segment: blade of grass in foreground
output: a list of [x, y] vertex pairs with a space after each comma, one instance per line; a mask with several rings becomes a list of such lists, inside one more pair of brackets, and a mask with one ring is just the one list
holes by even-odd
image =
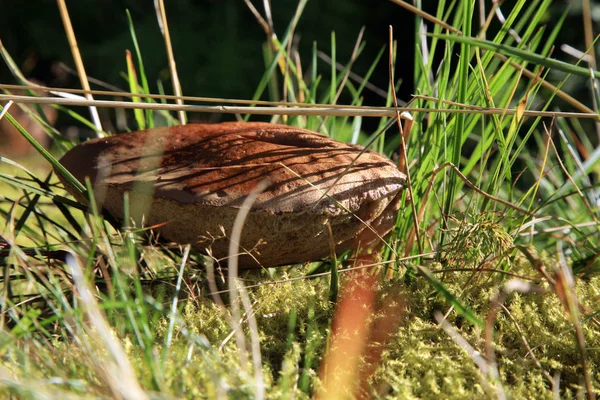
[[[75, 207], [75, 209], [84, 210], [86, 207], [70, 200], [54, 194], [47, 182], [43, 182], [29, 170], [20, 164], [14, 161], [1, 156], [0, 157], [0, 163], [5, 163], [15, 167], [27, 174], [33, 182], [35, 182], [43, 192], [37, 191], [36, 196], [40, 195], [41, 196], [49, 197], [55, 205], [65, 217], [69, 223], [75, 230], [76, 232], [80, 232], [81, 228], [79, 224], [72, 214], [70, 209], [62, 202], [63, 199], [68, 201], [65, 203]], [[34, 186], [21, 182], [18, 177], [0, 174], [0, 179], [12, 186], [21, 188], [23, 191], [27, 191]], [[60, 223], [50, 218], [46, 218], [58, 229], [66, 232], [69, 236], [71, 240], [75, 239], [75, 235], [70, 232]], [[47, 181], [50, 179], [50, 175], [47, 179]], [[39, 214], [43, 217], [46, 215]], [[36, 217], [38, 216], [36, 212]]]
[[[82, 194], [86, 192], [85, 187], [65, 168], [34, 138], [21, 126], [19, 122], [10, 115], [10, 113], [6, 113], [4, 116], [20, 133], [54, 168], [59, 173], [75, 188]], [[0, 111], [2, 111], [4, 107], [0, 106]]]

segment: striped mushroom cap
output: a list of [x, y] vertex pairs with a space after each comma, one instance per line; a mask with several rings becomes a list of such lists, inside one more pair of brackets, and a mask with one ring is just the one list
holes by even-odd
[[[263, 181], [267, 185], [253, 203], [243, 228], [239, 264], [241, 268], [268, 267], [317, 260], [328, 256], [332, 252], [327, 224], [330, 225], [336, 253], [352, 248], [361, 232], [361, 240], [375, 240], [386, 234], [394, 225], [405, 177], [389, 159], [356, 145], [345, 144], [308, 130], [266, 123], [223, 123], [218, 124], [192, 124], [176, 127], [151, 129], [91, 140], [73, 148], [61, 159], [61, 163], [82, 183], [87, 176], [91, 179], [98, 202], [114, 217], [122, 219], [124, 215], [124, 192], [130, 192], [131, 216], [144, 214], [145, 225], [157, 225], [156, 230], [166, 239], [183, 244], [191, 243], [198, 250], [210, 249], [210, 253], [219, 260], [226, 260], [233, 222], [245, 198]], [[78, 192], [64, 184], [73, 195], [79, 196]]]

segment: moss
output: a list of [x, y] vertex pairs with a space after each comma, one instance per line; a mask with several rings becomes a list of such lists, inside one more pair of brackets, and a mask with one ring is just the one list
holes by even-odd
[[[373, 381], [373, 395], [390, 398], [474, 398], [487, 394], [485, 386], [490, 380], [479, 371], [472, 359], [439, 328], [432, 318], [432, 313], [436, 308], [445, 313], [449, 306], [439, 302], [422, 280], [416, 279], [410, 288], [398, 289], [407, 301], [407, 311], [403, 319], [403, 325], [393, 337]], [[574, 330], [557, 296], [550, 291], [540, 295], [512, 295], [504, 303], [544, 369], [552, 376], [559, 373], [561, 394], [567, 397], [575, 396], [582, 382], [581, 357], [577, 348]], [[505, 391], [516, 398], [552, 398], [552, 385], [533, 360], [527, 356], [527, 350], [513, 321], [502, 310], [497, 316], [494, 326], [494, 343], [501, 383]], [[468, 303], [478, 301], [477, 310], [485, 316], [491, 300], [498, 289], [499, 282], [489, 282], [472, 289]], [[485, 344], [481, 330], [473, 326], [464, 324], [459, 327], [459, 334], [480, 353], [485, 353]], [[587, 347], [593, 349], [600, 348], [600, 328], [589, 320], [584, 326]], [[594, 299], [598, 282], [594, 279], [588, 282], [578, 281], [577, 290], [580, 299]], [[600, 359], [600, 351], [588, 350], [588, 360], [591, 372], [597, 370]], [[450, 290], [459, 291], [460, 287], [455, 282], [446, 281]], [[449, 321], [456, 326], [455, 313], [449, 313]]]
[[[149, 287], [145, 293], [148, 323], [145, 328], [138, 313], [145, 309], [132, 307], [142, 300], [131, 291], [131, 311], [140, 331], [147, 329], [151, 336], [142, 347], [123, 305], [106, 305], [115, 334], [136, 372], [141, 385], [146, 389], [181, 398], [216, 398], [220, 395], [235, 398], [254, 398], [255, 377], [250, 357], [248, 363], [242, 365], [235, 338], [231, 337], [230, 311], [215, 304], [203, 284], [188, 285], [188, 281], [178, 303], [180, 319], [175, 323], [170, 347], [165, 351], [173, 292], [173, 284], [160, 284]], [[382, 280], [377, 300], [380, 310], [389, 301], [403, 302], [405, 307], [387, 343], [370, 381], [369, 398], [479, 398], [493, 396], [492, 382], [473, 361], [438, 325], [433, 316], [436, 310], [448, 315], [448, 321], [477, 352], [485, 354], [484, 331], [451, 309], [446, 300], [423, 278]], [[267, 385], [267, 397], [271, 399], [309, 398], [320, 385], [317, 374], [326, 345], [334, 309], [329, 300], [329, 278], [301, 279], [271, 285], [273, 279], [282, 280], [301, 277], [302, 269], [278, 270], [274, 276], [257, 272], [244, 275], [259, 330], [263, 377]], [[548, 376], [560, 375], [560, 396], [574, 399], [582, 389], [582, 364], [573, 326], [558, 296], [544, 283], [544, 292], [533, 294], [510, 293], [503, 303], [507, 311], [499, 309], [494, 322], [494, 349], [502, 388], [512, 398], [552, 398], [552, 383], [530, 356], [523, 342], [524, 337]], [[104, 397], [112, 395], [97, 360], [110, 359], [109, 354], [93, 345], [93, 333], [86, 328], [85, 319], [67, 308], [63, 301], [61, 319], [53, 340], [49, 340], [39, 332], [23, 334], [19, 341], [4, 346], [0, 355], [2, 363], [15, 378], [11, 393], [29, 395], [22, 390], [32, 381], [38, 384], [32, 396], [53, 388], [64, 392]], [[481, 319], [485, 319], [493, 301], [507, 280], [500, 274], [491, 275], [480, 272], [448, 272], [438, 276], [447, 288]], [[593, 319], [583, 319], [583, 328], [590, 371], [598, 370], [600, 363], [600, 329]], [[598, 309], [598, 291], [600, 277], [576, 282], [576, 292], [584, 310]], [[535, 275], [529, 264], [514, 256], [510, 272], [526, 276]], [[374, 325], [391, 317], [381, 310], [370, 318]], [[244, 323], [245, 336], [249, 337], [248, 324]], [[194, 272], [196, 279], [202, 280], [202, 274]], [[157, 313], [162, 317], [152, 318], [150, 313]], [[440, 265], [432, 264], [430, 269], [439, 269]]]

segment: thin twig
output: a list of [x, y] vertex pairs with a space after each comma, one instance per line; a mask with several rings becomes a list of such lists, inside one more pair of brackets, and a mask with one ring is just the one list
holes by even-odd
[[596, 57], [594, 45], [594, 36], [592, 22], [593, 20], [590, 2], [590, 0], [582, 0], [582, 12], [583, 22], [585, 41], [586, 52], [589, 56], [589, 64], [592, 69], [596, 70]]
[[540, 362], [535, 355], [532, 348], [531, 348], [518, 323], [508, 309], [504, 304], [500, 304], [500, 308], [507, 314], [509, 318], [513, 323], [524, 345], [527, 350], [527, 354], [532, 358], [542, 373], [549, 381], [554, 391], [554, 380], [552, 376], [544, 369]]
[[430, 270], [431, 273], [436, 273], [459, 272], [483, 272], [496, 273], [514, 277], [525, 280], [534, 281], [538, 281], [538, 278], [533, 277], [529, 276], [525, 276], [505, 270], [492, 268], [443, 268], [445, 269], [434, 270]]
[[502, 204], [510, 208], [518, 211], [526, 215], [535, 216], [535, 214], [514, 204], [495, 196], [491, 195], [479, 188], [468, 179], [452, 162], [446, 162], [437, 168], [432, 172], [431, 177], [430, 183], [426, 193], [428, 193], [435, 180], [435, 176], [440, 172], [447, 167], [451, 168], [467, 186], [481, 195], [494, 201]]
[[495, 365], [486, 359], [468, 343], [466, 339], [453, 327], [439, 311], [435, 311], [434, 316], [440, 326], [461, 349], [464, 350], [467, 354], [479, 368], [482, 374], [494, 381], [492, 386], [490, 386], [488, 381], [482, 380], [483, 386], [490, 390], [494, 390], [497, 398], [502, 399], [506, 398], [504, 391], [498, 379], [499, 374]]
[[[163, 110], [172, 111], [201, 112], [233, 114], [237, 113], [263, 115], [271, 115], [352, 116], [375, 117], [395, 117], [396, 111], [405, 111], [411, 113], [419, 113], [475, 114], [488, 115], [514, 115], [520, 113], [517, 109], [491, 108], [474, 110], [470, 109], [460, 109], [413, 107], [398, 108], [378, 107], [330, 107], [325, 105], [318, 107], [303, 106], [295, 108], [285, 107], [242, 107], [218, 105], [214, 106], [166, 104], [153, 103], [74, 99], [70, 98], [40, 97], [9, 95], [0, 94], [0, 101], [12, 100], [16, 103], [33, 104], [53, 104], [67, 106], [92, 106], [114, 108]], [[521, 115], [529, 117], [571, 118], [600, 120], [600, 116], [596, 113], [559, 112], [524, 110]]]
[[[425, 257], [432, 257], [436, 255], [435, 251], [421, 254], [399, 258], [395, 260], [383, 261], [379, 261], [376, 263], [366, 264], [357, 266], [353, 266], [336, 271], [339, 273], [344, 273], [359, 269], [365, 269], [383, 265], [399, 263]], [[245, 286], [246, 289], [256, 288], [268, 285], [275, 285], [316, 278], [331, 275], [331, 271], [321, 273], [274, 281], [262, 282], [258, 284]], [[214, 292], [208, 293], [204, 296], [212, 296], [218, 294], [230, 293], [230, 289], [224, 289]]]
[[265, 11], [265, 15], [268, 26], [270, 36], [275, 34], [275, 30], [274, 32], [274, 26], [272, 17], [271, 4], [270, 0], [263, 0], [263, 4]]
[[[372, 92], [385, 99], [388, 97], [386, 91], [367, 81], [361, 76], [354, 72], [350, 71], [349, 78], [354, 81], [360, 85], [364, 85], [365, 88], [372, 91]], [[317, 50], [317, 56], [323, 61], [330, 65], [334, 61], [327, 54], [320, 50]], [[338, 71], [343, 71], [346, 67], [342, 64], [336, 61], [335, 66]], [[404, 106], [406, 102], [400, 99], [397, 99], [400, 104]]]
[[[412, 127], [413, 118], [410, 114], [406, 113], [406, 130], [402, 127], [401, 115], [400, 111], [396, 111], [395, 118], [397, 122], [400, 134], [400, 154], [398, 167], [401, 172], [406, 174], [406, 179], [408, 194], [408, 198], [412, 211], [412, 215], [414, 228], [413, 232], [417, 242], [418, 252], [422, 253], [422, 246], [419, 229], [419, 221], [416, 207], [414, 200], [410, 170], [407, 164], [407, 148], [406, 144], [408, 140], [408, 136]], [[394, 71], [394, 49], [393, 28], [391, 24], [389, 27], [389, 82], [395, 109], [399, 109], [395, 88]], [[407, 245], [404, 255], [408, 255], [410, 250]]]
[[399, 0], [389, 0], [398, 5], [419, 16], [424, 19], [441, 26], [450, 32], [460, 34], [462, 33], [457, 29], [443, 21], [424, 11], [410, 4], [405, 1]]
[[[107, 89], [112, 91], [119, 92], [125, 90], [119, 87], [108, 83], [96, 78], [87, 75], [87, 80], [91, 83]], [[68, 74], [75, 76], [77, 76], [77, 72], [62, 62], [57, 62], [57, 67], [63, 70]], [[89, 91], [93, 94], [96, 93], [92, 90]]]
[[262, 28], [265, 33], [265, 34], [269, 35], [269, 31], [270, 31], [269, 25], [263, 17], [262, 17], [258, 11], [251, 2], [250, 0], [244, 0], [247, 6], [254, 16], [259, 24]]
[[[534, 230], [533, 229], [533, 224], [528, 224], [518, 229], [518, 236], [526, 236], [545, 233], [559, 232], [563, 232], [574, 228], [595, 227], [600, 227], [600, 222], [594, 221], [590, 221], [582, 223], [570, 225], [563, 225], [549, 228], [545, 228]], [[529, 227], [533, 230], [528, 231], [523, 230]], [[548, 219], [552, 219], [549, 216]]]
[[547, 90], [566, 102], [576, 109], [577, 109], [585, 113], [594, 113], [594, 111], [558, 87], [552, 84], [533, 72], [521, 66], [513, 61], [509, 61], [509, 58], [499, 53], [494, 53], [495, 57], [505, 62], [508, 61], [511, 66], [516, 69], [521, 69], [523, 75], [530, 79], [535, 83], [539, 83]]
[[[370, 108], [370, 106], [356, 105], [323, 104], [315, 103], [291, 102], [276, 101], [235, 99], [209, 97], [185, 96], [137, 93], [137, 94], [123, 91], [120, 89], [116, 91], [96, 90], [89, 91], [94, 95], [117, 97], [124, 97], [129, 98], [138, 97], [144, 99], [171, 100], [180, 100], [188, 102], [196, 102], [217, 103], [255, 105], [295, 107], [304, 107], [315, 108], [322, 107], [363, 109]], [[0, 83], [0, 89], [13, 90], [43, 90], [60, 97], [70, 97], [63, 94], [84, 94], [86, 91], [79, 89], [48, 87], [36, 84], [24, 85], [4, 84]], [[460, 102], [455, 104], [467, 108], [478, 109], [482, 107], [477, 106], [463, 105]], [[432, 101], [439, 101], [432, 97]]]
[[584, 195], [580, 190], [572, 176], [569, 173], [566, 167], [562, 161], [562, 159], [556, 147], [550, 137], [550, 133], [544, 125], [544, 130], [546, 134], [550, 140], [549, 142], [555, 153], [558, 162], [561, 168], [578, 193], [585, 206], [594, 220], [594, 221], [599, 222], [591, 206], [588, 201]]
[[[544, 292], [542, 288], [525, 282], [518, 279], [512, 279], [506, 283], [492, 301], [486, 318], [485, 333], [485, 345], [487, 362], [497, 374], [497, 366], [494, 348], [493, 335], [493, 329], [495, 322], [498, 308], [503, 304], [509, 294], [516, 292], [524, 294]], [[498, 374], [494, 378], [499, 379]]]

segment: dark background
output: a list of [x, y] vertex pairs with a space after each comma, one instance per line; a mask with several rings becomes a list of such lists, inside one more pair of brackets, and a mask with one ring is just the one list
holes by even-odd
[[[166, 7], [173, 47], [184, 95], [251, 99], [265, 68], [262, 49], [266, 36], [242, 0], [166, 0]], [[396, 78], [404, 80], [398, 97], [408, 100], [413, 89], [414, 15], [389, 1], [381, 0], [310, 0], [296, 30], [300, 40], [299, 46], [305, 74], [310, 65], [313, 42], [325, 53], [330, 54], [330, 33], [336, 32], [338, 61], [344, 64], [348, 62], [358, 34], [362, 26], [366, 27], [364, 39], [368, 44], [352, 70], [362, 76], [366, 72], [378, 52], [388, 41], [388, 25], [393, 25], [399, 51]], [[160, 33], [152, 0], [79, 0], [66, 2], [88, 75], [127, 90], [128, 86], [121, 74], [126, 70], [125, 49], [133, 50], [125, 9], [131, 12], [152, 92], [157, 93], [156, 79], [163, 79], [167, 93], [171, 92], [164, 41]], [[79, 88], [78, 78], [57, 70], [56, 62], [60, 61], [74, 69], [71, 54], [56, 2], [52, 0], [24, 0], [21, 4], [0, 0], [0, 39], [27, 76], [39, 79], [50, 85]], [[556, 20], [567, 6], [571, 6], [569, 17], [557, 44], [568, 43], [579, 49], [585, 49], [580, 2], [555, 1], [546, 19], [549, 24]], [[272, 0], [275, 31], [282, 37], [295, 11], [297, 0]], [[383, 89], [387, 89], [388, 75], [387, 56], [383, 56], [371, 81]], [[591, 97], [583, 82], [568, 89], [584, 102]], [[366, 90], [364, 105], [383, 105], [385, 99]], [[0, 68], [0, 82], [7, 83], [14, 81], [4, 64]], [[434, 14], [438, 1], [423, 0], [423, 8]], [[319, 70], [327, 81], [329, 65], [319, 60]], [[573, 63], [573, 59], [556, 48], [554, 56]], [[506, 0], [501, 7], [506, 17], [510, 12], [511, 2]], [[253, 0], [255, 7], [263, 14], [262, 1]], [[600, 7], [594, 3], [594, 14], [600, 19]], [[491, 1], [486, 1], [487, 8], [491, 7]], [[492, 31], [500, 25], [495, 22]]]

